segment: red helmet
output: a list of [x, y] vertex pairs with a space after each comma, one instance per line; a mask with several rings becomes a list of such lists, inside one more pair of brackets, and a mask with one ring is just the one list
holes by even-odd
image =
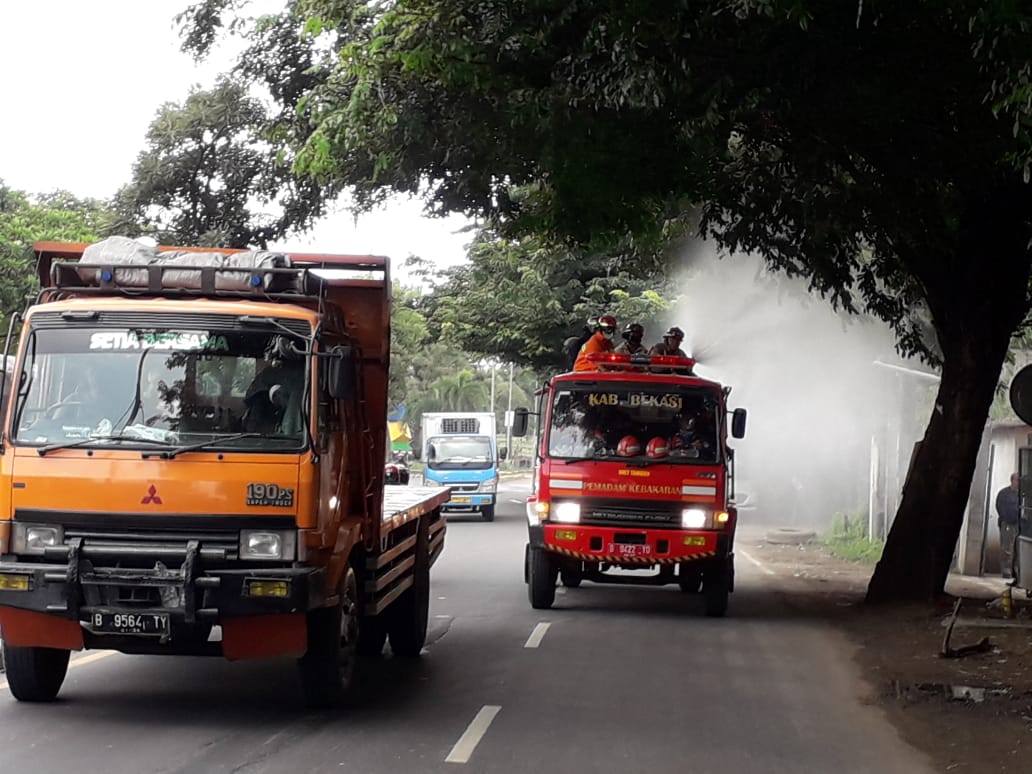
[[621, 438], [617, 446], [616, 455], [625, 457], [638, 456], [641, 452], [641, 444], [634, 436], [628, 435]]
[[598, 318], [597, 324], [597, 328], [604, 331], [602, 332], [614, 333], [616, 328], [617, 322], [613, 316], [609, 315], [603, 315]]
[[649, 441], [646, 447], [646, 455], [650, 458], [660, 458], [668, 456], [669, 452], [669, 448], [667, 440], [660, 436], [656, 436]]

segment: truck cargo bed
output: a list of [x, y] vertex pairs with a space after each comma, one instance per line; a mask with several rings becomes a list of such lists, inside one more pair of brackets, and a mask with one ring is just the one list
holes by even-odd
[[396, 527], [409, 521], [438, 507], [450, 499], [450, 487], [441, 487], [391, 486], [385, 488], [383, 504], [383, 523]]

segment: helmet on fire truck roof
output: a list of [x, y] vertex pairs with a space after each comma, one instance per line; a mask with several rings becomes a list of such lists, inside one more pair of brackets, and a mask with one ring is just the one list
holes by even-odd
[[622, 333], [622, 337], [626, 340], [627, 339], [633, 338], [639, 342], [644, 335], [644, 330], [643, 326], [637, 323], [628, 323], [625, 327]]
[[636, 456], [641, 453], [641, 445], [638, 439], [631, 435], [627, 435], [620, 439], [616, 451], [617, 456], [621, 456], [625, 457]]
[[603, 315], [598, 318], [597, 324], [597, 328], [604, 331], [615, 332], [617, 321], [612, 315]]
[[663, 335], [664, 338], [675, 338], [683, 340], [684, 338], [684, 331], [680, 328], [676, 326], [671, 326]]
[[656, 436], [649, 441], [646, 447], [646, 455], [650, 458], [660, 458], [668, 456], [669, 452], [668, 440], [660, 436]]

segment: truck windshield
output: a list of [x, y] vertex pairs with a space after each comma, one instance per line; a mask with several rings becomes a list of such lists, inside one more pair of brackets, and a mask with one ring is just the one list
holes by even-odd
[[549, 457], [564, 459], [615, 459], [645, 463], [652, 461], [690, 464], [715, 463], [719, 460], [720, 399], [717, 390], [701, 387], [672, 390], [643, 389], [640, 385], [606, 385], [582, 389], [561, 390], [556, 393], [551, 407], [547, 441]]
[[488, 469], [494, 465], [490, 441], [487, 437], [461, 436], [446, 437], [438, 436], [430, 439], [428, 449], [427, 464], [430, 468], [439, 470], [458, 469]]
[[195, 328], [177, 329], [154, 327], [132, 329], [73, 327], [30, 330], [15, 407], [12, 437], [18, 444], [50, 447], [79, 441], [76, 446], [119, 444], [130, 447], [135, 438], [153, 451], [155, 442], [176, 446], [205, 443], [205, 448], [247, 451], [296, 451], [305, 444], [306, 358], [294, 355], [276, 332]]

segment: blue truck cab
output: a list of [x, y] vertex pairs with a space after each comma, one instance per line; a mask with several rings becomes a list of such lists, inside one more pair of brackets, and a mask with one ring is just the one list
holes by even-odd
[[498, 479], [498, 459], [495, 415], [489, 412], [424, 413], [421, 422], [420, 454], [425, 464], [424, 481], [426, 486], [447, 486], [451, 488], [451, 499], [441, 507], [443, 511], [454, 513], [479, 513], [484, 521], [494, 521]]

